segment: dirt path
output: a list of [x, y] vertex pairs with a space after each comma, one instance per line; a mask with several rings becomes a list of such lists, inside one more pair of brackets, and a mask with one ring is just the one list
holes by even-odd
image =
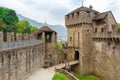
[[[40, 69], [28, 78], [27, 80], [52, 80], [53, 75], [54, 77], [55, 71], [55, 67], [56, 69], [60, 69], [64, 67], [65, 67], [65, 63], [61, 63], [61, 64], [51, 67], [47, 69], [42, 68]], [[70, 65], [78, 64], [80, 62], [77, 60], [75, 61], [73, 61], [69, 62], [69, 66]], [[67, 64], [68, 64], [68, 63], [67, 62]]]
[[54, 68], [52, 68], [46, 69], [42, 68], [40, 69], [28, 78], [27, 80], [52, 80], [52, 76], [53, 77], [55, 73]]

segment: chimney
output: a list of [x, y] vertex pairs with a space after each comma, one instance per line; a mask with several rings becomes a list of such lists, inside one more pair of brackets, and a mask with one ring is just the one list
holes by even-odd
[[92, 4], [91, 6], [90, 4], [89, 9], [91, 9], [92, 11], [93, 8]]

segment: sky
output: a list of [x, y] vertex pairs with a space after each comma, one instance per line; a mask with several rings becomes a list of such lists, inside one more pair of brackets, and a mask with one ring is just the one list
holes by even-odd
[[117, 22], [120, 22], [120, 0], [0, 0], [0, 6], [6, 7], [11, 9], [15, 10], [17, 14], [20, 14], [24, 16], [32, 19], [38, 21], [36, 22], [40, 22], [44, 23], [46, 20], [47, 24], [58, 25], [58, 24], [61, 25], [65, 26], [65, 23], [64, 16], [73, 10], [77, 8], [82, 6], [82, 2], [83, 2], [83, 6], [89, 7], [89, 5], [92, 5], [94, 9], [100, 12], [103, 12], [111, 10], [113, 14], [114, 15]]

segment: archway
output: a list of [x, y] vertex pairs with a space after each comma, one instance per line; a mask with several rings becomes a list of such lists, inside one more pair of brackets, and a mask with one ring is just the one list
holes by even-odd
[[79, 60], [79, 52], [77, 51], [75, 51], [74, 60]]

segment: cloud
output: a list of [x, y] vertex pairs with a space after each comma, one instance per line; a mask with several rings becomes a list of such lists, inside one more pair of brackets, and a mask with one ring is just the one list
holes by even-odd
[[[47, 23], [52, 24], [59, 24], [64, 25], [64, 15], [65, 15], [71, 11], [81, 6], [83, 0], [11, 0], [13, 1], [9, 0], [0, 0], [0, 5], [6, 7], [13, 9], [18, 13], [35, 20], [39, 22], [45, 22], [45, 17], [47, 21]], [[113, 13], [118, 22], [120, 22], [120, 14], [119, 16], [120, 10], [120, 0], [84, 0], [84, 6], [90, 7], [89, 6], [89, 5], [93, 5], [93, 8], [98, 11], [103, 12], [109, 10], [111, 10]]]

